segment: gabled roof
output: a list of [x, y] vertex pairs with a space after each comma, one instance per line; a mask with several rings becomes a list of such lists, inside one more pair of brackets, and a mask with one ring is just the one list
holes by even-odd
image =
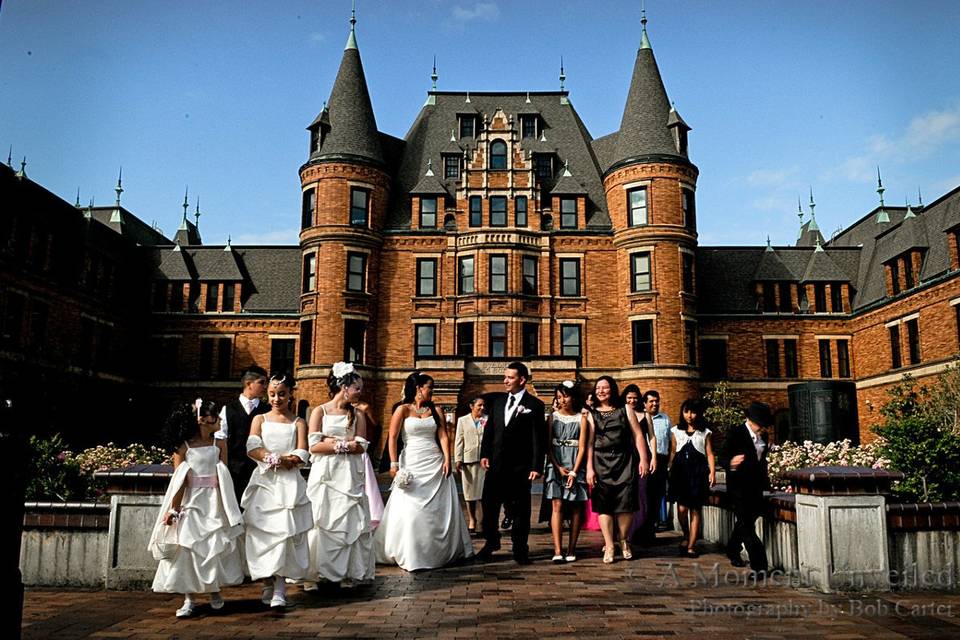
[[188, 220], [185, 212], [177, 231], [174, 237], [174, 241], [181, 246], [193, 246], [202, 245], [202, 240], [197, 226]]
[[410, 194], [437, 195], [442, 195], [449, 196], [450, 192], [448, 190], [435, 175], [431, 166], [421, 178], [419, 182], [410, 190]]
[[[560, 162], [568, 161], [576, 172], [576, 180], [581, 185], [576, 192], [586, 194], [587, 225], [597, 229], [610, 227], [600, 168], [592, 149], [590, 136], [569, 100], [563, 102], [566, 92], [529, 92], [530, 104], [526, 103], [527, 92], [470, 92], [471, 103], [465, 104], [466, 92], [430, 91], [434, 104], [424, 105], [407, 134], [394, 176], [394, 181], [386, 226], [391, 229], [409, 228], [411, 219], [410, 196], [420, 185], [429, 159], [435, 167], [441, 166], [443, 154], [450, 148], [450, 133], [457, 125], [457, 116], [466, 106], [490, 117], [500, 107], [508, 117], [514, 116], [515, 127], [519, 127], [517, 115], [535, 108], [540, 111], [546, 143], [537, 138], [520, 139], [516, 142], [523, 154], [544, 153], [555, 154]], [[450, 194], [455, 194], [460, 181], [435, 177]], [[458, 138], [459, 146], [474, 149], [478, 143], [477, 138]], [[550, 180], [545, 188], [552, 189], [556, 183]]]
[[147, 224], [123, 207], [111, 206], [107, 207], [94, 207], [83, 209], [91, 212], [91, 218], [138, 244], [147, 246], [156, 245], [170, 245], [174, 244], [160, 232]]
[[753, 281], [792, 281], [797, 279], [795, 275], [787, 268], [775, 249], [769, 248], [764, 251], [753, 277]]
[[155, 279], [160, 279], [178, 281], [186, 281], [196, 279], [196, 272], [193, 266], [191, 258], [177, 245], [175, 248], [162, 251], [160, 255], [160, 261], [157, 265], [154, 275]]
[[850, 277], [839, 267], [829, 254], [818, 245], [810, 257], [806, 268], [801, 279], [802, 283], [811, 282], [822, 282], [849, 281]]
[[575, 195], [586, 194], [587, 192], [583, 186], [572, 174], [567, 167], [565, 167], [550, 193], [564, 195]]
[[224, 247], [212, 246], [205, 246], [183, 250], [191, 256], [196, 269], [196, 278], [202, 281], [241, 281], [243, 277], [239, 268], [234, 251], [230, 250], [225, 251]]

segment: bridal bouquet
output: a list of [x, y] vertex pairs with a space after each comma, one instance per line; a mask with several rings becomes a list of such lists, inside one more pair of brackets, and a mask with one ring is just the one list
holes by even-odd
[[413, 475], [407, 468], [401, 468], [397, 473], [394, 480], [394, 483], [397, 488], [404, 490], [409, 487], [413, 480]]

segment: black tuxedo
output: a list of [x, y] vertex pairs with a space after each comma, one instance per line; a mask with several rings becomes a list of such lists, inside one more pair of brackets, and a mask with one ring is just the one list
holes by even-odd
[[483, 504], [483, 534], [488, 544], [498, 546], [500, 538], [498, 522], [501, 506], [505, 504], [514, 521], [511, 531], [514, 556], [525, 557], [529, 551], [527, 541], [530, 525], [531, 505], [529, 473], [533, 472], [542, 473], [544, 466], [544, 450], [546, 434], [544, 403], [526, 391], [511, 412], [510, 421], [505, 423], [504, 415], [508, 400], [507, 393], [492, 393], [484, 396], [489, 418], [481, 442], [480, 457], [488, 459], [490, 464], [484, 480]]
[[228, 468], [230, 472], [237, 498], [238, 503], [257, 464], [248, 457], [246, 447], [251, 425], [254, 417], [269, 412], [270, 408], [269, 404], [262, 401], [248, 415], [238, 397], [225, 405], [227, 433]]
[[[735, 516], [734, 528], [727, 546], [727, 555], [732, 558], [739, 558], [741, 544], [746, 546], [750, 559], [751, 568], [757, 571], [767, 569], [767, 560], [763, 543], [755, 533], [755, 520], [763, 514], [765, 504], [763, 492], [769, 485], [767, 470], [767, 446], [758, 458], [748, 425], [742, 424], [729, 430], [724, 443], [723, 454], [727, 466], [726, 483], [727, 494], [732, 503]], [[730, 468], [729, 460], [738, 455], [743, 455], [745, 460], [735, 469]], [[762, 441], [766, 444], [766, 437], [761, 434]]]

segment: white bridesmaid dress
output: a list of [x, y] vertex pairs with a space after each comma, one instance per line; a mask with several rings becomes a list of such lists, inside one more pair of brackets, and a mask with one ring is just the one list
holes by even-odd
[[425, 418], [407, 417], [402, 425], [404, 446], [399, 458], [400, 468], [412, 473], [412, 481], [406, 488], [400, 489], [395, 482], [386, 504], [382, 519], [374, 535], [374, 543], [377, 563], [396, 564], [408, 571], [437, 568], [474, 554], [469, 532], [459, 501], [455, 482], [451, 474], [445, 477], [442, 470], [443, 454], [436, 441], [437, 426], [433, 416]]
[[242, 521], [228, 469], [220, 460], [220, 450], [215, 446], [187, 447], [185, 459], [176, 469], [164, 498], [151, 538], [151, 551], [164, 528], [163, 518], [171, 507], [173, 498], [181, 487], [185, 487], [178, 522], [170, 526], [178, 527], [179, 549], [173, 558], [160, 560], [152, 587], [155, 592], [190, 594], [219, 592], [222, 587], [243, 583], [244, 573], [238, 540], [243, 532]]
[[[313, 507], [313, 525], [309, 533], [310, 563], [309, 580], [323, 579], [334, 582], [348, 580], [360, 582], [374, 579], [375, 565], [372, 543], [372, 526], [368, 499], [365, 489], [366, 477], [369, 464], [366, 454], [312, 454], [307, 492]], [[347, 415], [330, 415], [323, 413], [320, 431], [309, 434], [311, 448], [323, 439], [351, 440], [355, 438], [355, 427], [349, 424]]]
[[[245, 550], [250, 577], [255, 580], [277, 576], [294, 579], [306, 579], [309, 563], [307, 533], [312, 527], [311, 505], [306, 493], [306, 485], [299, 468], [289, 469], [274, 467], [259, 461], [241, 500], [246, 531]], [[264, 421], [261, 429], [262, 446], [269, 452], [284, 455], [292, 454], [297, 448], [297, 424]]]

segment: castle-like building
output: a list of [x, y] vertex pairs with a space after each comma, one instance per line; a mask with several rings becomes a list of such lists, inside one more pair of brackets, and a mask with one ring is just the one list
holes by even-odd
[[564, 92], [430, 92], [405, 139], [378, 131], [353, 26], [328, 101], [309, 128], [307, 159], [299, 170], [302, 194], [300, 243], [296, 246], [212, 246], [202, 244], [197, 225], [189, 221], [186, 199], [181, 227], [170, 241], [120, 206], [120, 182], [114, 207], [72, 206], [28, 179], [25, 168], [0, 167], [0, 198], [8, 212], [0, 228], [1, 361], [4, 385], [29, 375], [45, 380], [51, 411], [69, 414], [68, 403], [94, 394], [113, 399], [119, 410], [146, 417], [163, 401], [199, 392], [225, 400], [236, 392], [238, 375], [247, 364], [295, 371], [301, 412], [327, 399], [326, 374], [337, 359], [357, 362], [375, 413], [385, 422], [409, 372], [417, 368], [437, 380], [435, 400], [453, 411], [479, 392], [499, 388], [505, 363], [525, 359], [541, 394], [565, 378], [588, 382], [603, 374], [660, 391], [671, 414], [683, 400], [724, 379], [748, 399], [762, 399], [780, 411], [780, 435], [842, 413], [866, 436], [889, 387], [906, 373], [929, 379], [956, 358], [960, 336], [960, 188], [917, 208], [880, 206], [828, 241], [819, 233], [812, 206], [794, 247], [698, 247], [696, 193], [699, 170], [689, 159], [688, 127], [669, 100], [644, 26], [619, 130], [594, 139]]

